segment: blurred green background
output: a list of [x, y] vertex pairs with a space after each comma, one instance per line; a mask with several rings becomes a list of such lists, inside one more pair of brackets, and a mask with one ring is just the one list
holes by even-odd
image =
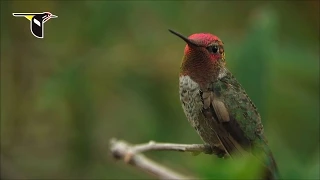
[[[178, 86], [178, 74], [185, 44], [182, 40], [169, 33], [166, 29], [171, 28], [187, 36], [199, 32], [209, 32], [217, 35], [224, 41], [228, 67], [238, 79], [260, 111], [270, 145], [278, 164], [283, 179], [319, 179], [319, 1], [274, 1], [270, 2], [250, 1], [167, 1], [163, 2], [157, 1], [1, 1], [1, 178], [38, 179], [53, 178], [92, 179], [151, 178], [151, 176], [120, 161], [115, 161], [109, 154], [109, 139], [113, 137], [126, 140], [132, 143], [142, 143], [151, 140], [163, 142], [188, 143], [203, 143], [186, 120], [179, 101]], [[168, 152], [151, 152], [147, 156], [181, 173], [203, 178], [243, 178], [255, 177], [249, 170], [254, 168], [249, 161], [238, 163], [207, 155], [192, 156], [188, 153]], [[45, 23], [45, 39], [37, 39], [30, 32], [28, 19], [12, 17], [12, 12], [42, 12], [48, 10], [59, 17]]]

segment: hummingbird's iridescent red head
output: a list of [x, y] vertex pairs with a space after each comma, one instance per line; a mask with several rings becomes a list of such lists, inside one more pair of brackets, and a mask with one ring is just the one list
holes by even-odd
[[183, 75], [187, 75], [196, 82], [200, 84], [205, 84], [210, 81], [215, 80], [218, 76], [220, 71], [225, 65], [225, 55], [224, 51], [223, 42], [216, 36], [212, 34], [208, 33], [199, 33], [193, 34], [187, 38], [180, 34], [174, 31], [169, 29], [169, 31], [184, 40], [187, 44], [185, 47], [183, 60], [181, 66], [180, 76]]

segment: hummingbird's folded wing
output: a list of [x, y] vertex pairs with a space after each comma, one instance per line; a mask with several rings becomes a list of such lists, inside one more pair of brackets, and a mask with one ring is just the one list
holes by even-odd
[[203, 106], [210, 109], [213, 118], [215, 129], [218, 137], [224, 147], [230, 156], [237, 155], [250, 152], [263, 162], [267, 179], [273, 179], [278, 173], [277, 166], [270, 149], [263, 134], [263, 128], [260, 116], [255, 106], [239, 83], [235, 79], [231, 74], [213, 84], [212, 90], [210, 90], [210, 95], [205, 95], [211, 98], [205, 102], [210, 102], [210, 105], [207, 104]]
[[203, 111], [208, 121], [209, 126], [215, 131], [221, 143], [230, 156], [233, 157], [233, 155], [241, 156], [245, 152], [244, 147], [250, 146], [250, 141], [244, 134], [244, 133], [237, 122], [234, 117], [229, 114], [228, 110], [224, 102], [220, 99], [217, 96], [213, 91], [203, 92], [204, 107]]
[[263, 128], [261, 124], [260, 116], [256, 108], [251, 101], [241, 86], [233, 76], [227, 71], [225, 76], [212, 84], [211, 88], [207, 92], [203, 92], [204, 108], [206, 111], [210, 111], [210, 115], [206, 114], [206, 117], [213, 119], [211, 124], [212, 128], [216, 131], [218, 137], [228, 153], [231, 155], [242, 154], [247, 152], [251, 152], [251, 149], [253, 141], [260, 137], [260, 130], [262, 136]]

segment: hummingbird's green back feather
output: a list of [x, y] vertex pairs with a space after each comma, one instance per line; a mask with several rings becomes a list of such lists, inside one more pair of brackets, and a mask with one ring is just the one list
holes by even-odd
[[242, 87], [232, 74], [225, 68], [221, 70], [224, 71], [222, 76], [212, 83], [211, 89], [212, 93], [212, 104], [211, 108], [213, 118], [219, 123], [214, 123], [216, 127], [214, 127], [220, 140], [227, 151], [231, 156], [235, 154], [242, 154], [242, 150], [250, 152], [263, 162], [268, 171], [266, 176], [269, 176], [272, 180], [277, 172], [277, 167], [272, 154], [267, 144], [267, 141], [263, 134], [263, 127], [260, 116], [255, 105], [252, 102]]
[[225, 75], [212, 84], [212, 89], [217, 98], [224, 103], [228, 111], [231, 120], [229, 121], [235, 120], [239, 127], [243, 132], [246, 139], [253, 141], [259, 138], [263, 138], [263, 128], [260, 116], [257, 109], [248, 96], [245, 91], [232, 74], [225, 68]]

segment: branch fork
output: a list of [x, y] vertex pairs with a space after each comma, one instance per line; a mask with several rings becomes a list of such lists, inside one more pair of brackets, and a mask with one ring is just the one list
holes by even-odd
[[111, 139], [110, 142], [110, 149], [112, 154], [114, 158], [119, 159], [123, 159], [127, 163], [131, 165], [135, 166], [161, 179], [196, 179], [193, 177], [188, 177], [184, 175], [178, 173], [157, 163], [141, 154], [148, 151], [173, 151], [186, 152], [190, 152], [194, 155], [197, 155], [201, 153], [210, 154], [215, 154], [221, 157], [221, 152], [217, 153], [216, 149], [212, 149], [209, 145], [199, 144], [186, 144], [164, 143], [158, 143], [154, 141], [150, 141], [149, 143], [142, 144], [132, 145], [123, 140]]

